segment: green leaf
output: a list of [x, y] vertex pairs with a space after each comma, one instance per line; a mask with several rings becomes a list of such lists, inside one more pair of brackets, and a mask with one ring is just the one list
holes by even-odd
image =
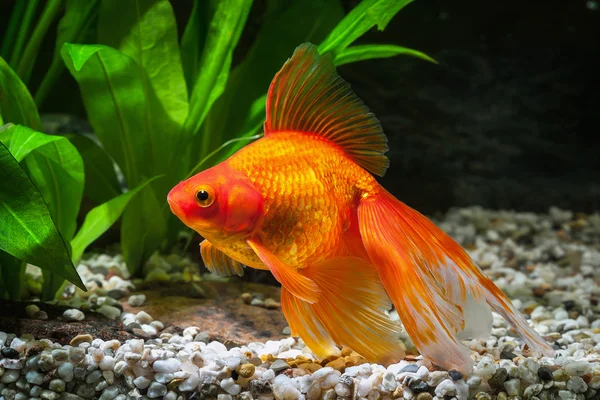
[[123, 214], [121, 225], [121, 245], [124, 259], [129, 270], [132, 274], [138, 270], [143, 262], [149, 258], [154, 252], [158, 250], [162, 242], [165, 238], [167, 230], [167, 222], [170, 212], [168, 208], [161, 207], [166, 203], [166, 198], [158, 199], [156, 193], [152, 186], [147, 186], [136, 196], [130, 202]]
[[28, 126], [33, 129], [41, 129], [41, 124], [38, 112], [34, 102], [27, 88], [17, 75], [4, 60], [0, 57], [0, 114], [4, 123], [11, 122]]
[[181, 55], [184, 74], [189, 94], [191, 93], [200, 72], [199, 67], [200, 58], [206, 41], [210, 24], [210, 18], [214, 13], [213, 7], [215, 2], [202, 0], [203, 1], [194, 0], [193, 8], [181, 39]]
[[0, 131], [0, 140], [7, 146], [15, 159], [20, 162], [24, 159], [33, 151], [40, 147], [55, 141], [64, 140], [64, 138], [60, 136], [42, 134], [34, 131], [24, 126], [11, 124], [8, 128]]
[[0, 251], [0, 271], [2, 280], [5, 284], [5, 290], [10, 298], [16, 300], [20, 299], [21, 297], [23, 287], [23, 283], [25, 283], [25, 273], [26, 265], [19, 259], [1, 250]]
[[121, 190], [114, 167], [113, 162], [102, 147], [95, 143], [95, 141], [84, 135], [69, 135], [68, 138], [78, 150], [84, 162], [85, 180], [84, 195], [97, 204], [101, 204], [121, 194]]
[[73, 236], [76, 226], [76, 219], [82, 197], [84, 181], [84, 173], [82, 160], [75, 147], [64, 137], [44, 134], [20, 125], [13, 125], [0, 132], [0, 139], [8, 146], [10, 151], [19, 162], [25, 160], [30, 176], [42, 194], [50, 211], [51, 215], [63, 237], [69, 238]]
[[95, 36], [94, 26], [97, 19], [100, 0], [66, 0], [65, 8], [65, 12], [58, 25], [54, 55], [51, 64], [34, 96], [35, 101], [38, 106], [42, 104], [58, 79], [63, 72], [65, 66], [61, 58], [60, 52], [62, 47], [65, 42], [76, 43], [83, 43], [87, 41], [91, 42]]
[[75, 264], [78, 261], [87, 247], [111, 227], [122, 214], [128, 204], [146, 185], [159, 177], [155, 177], [144, 182], [134, 189], [126, 193], [124, 193], [94, 208], [88, 212], [81, 227], [71, 242], [72, 250], [72, 259]]
[[0, 142], [0, 222], [0, 249], [26, 262], [56, 273], [84, 290], [85, 287], [71, 261], [67, 245], [53, 222], [48, 209], [39, 191], [17, 161], [10, 153], [5, 145]]
[[[286, 2], [270, 1], [270, 7], [256, 39], [244, 60], [232, 71], [225, 91], [213, 107], [202, 129], [203, 133], [201, 138], [205, 143], [201, 155], [205, 154], [225, 141], [246, 132], [245, 123], [248, 111], [256, 99], [265, 94], [274, 75], [291, 55], [296, 47], [303, 42], [320, 43], [343, 17], [343, 9], [338, 1], [305, 0], [296, 2]], [[261, 118], [264, 122], [264, 113]], [[264, 103], [258, 107], [264, 107]], [[240, 143], [236, 148], [244, 144]]]
[[338, 53], [336, 55], [334, 61], [337, 66], [364, 60], [380, 58], [387, 58], [399, 55], [408, 55], [422, 59], [434, 63], [438, 64], [434, 59], [419, 51], [399, 46], [391, 45], [385, 45], [372, 44], [368, 45], [358, 45], [346, 48]]
[[154, 133], [162, 134], [154, 131], [155, 126], [162, 128], [157, 119], [166, 116], [158, 111], [152, 116], [144, 87], [147, 82], [142, 69], [128, 56], [112, 48], [99, 45], [77, 45], [65, 43], [61, 53], [70, 72], [78, 82], [81, 90], [89, 121], [107, 153], [115, 160], [123, 172], [128, 185], [132, 186], [139, 182], [145, 171], [154, 169], [152, 150], [161, 151], [159, 143], [153, 143]]
[[377, 24], [379, 31], [383, 30], [396, 13], [414, 0], [363, 0], [353, 9], [352, 9], [319, 46], [319, 51], [322, 55], [327, 52], [332, 52], [337, 53], [341, 51]]
[[223, 93], [227, 80], [232, 59], [232, 55], [246, 21], [251, 5], [253, 0], [221, 0], [216, 3], [216, 10], [210, 24], [209, 31], [199, 64], [200, 75], [196, 81], [191, 96], [189, 117], [185, 120], [184, 131], [188, 138], [198, 132], [207, 114], [215, 100]]
[[145, 71], [150, 82], [150, 86], [155, 93], [161, 106], [172, 120], [181, 126], [188, 114], [188, 94], [183, 72], [179, 47], [176, 22], [172, 7], [168, 0], [103, 0], [101, 5], [98, 26], [98, 39], [100, 43], [117, 49], [131, 58]]

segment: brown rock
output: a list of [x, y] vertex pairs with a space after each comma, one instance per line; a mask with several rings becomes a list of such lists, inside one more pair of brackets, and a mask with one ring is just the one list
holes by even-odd
[[236, 371], [241, 377], [245, 378], [249, 378], [253, 376], [255, 372], [255, 367], [254, 365], [250, 363], [246, 363], [239, 366], [236, 370]]
[[[194, 291], [190, 284], [180, 283], [158, 287], [141, 291], [146, 295], [146, 302], [142, 309], [167, 326], [172, 326], [172, 332], [180, 331], [189, 326], [196, 326], [209, 333], [211, 340], [217, 340], [225, 344], [229, 348], [255, 341], [278, 340], [285, 337], [281, 333], [287, 322], [280, 309], [271, 310], [260, 307], [254, 307], [245, 303], [246, 294], [255, 293], [260, 294], [267, 298], [280, 299], [280, 288], [272, 286], [244, 282], [234, 277], [228, 282], [214, 281], [205, 280], [197, 283], [206, 294], [206, 298], [191, 298], [188, 294]], [[122, 304], [124, 311], [136, 313], [140, 310], [129, 306], [125, 300]]]

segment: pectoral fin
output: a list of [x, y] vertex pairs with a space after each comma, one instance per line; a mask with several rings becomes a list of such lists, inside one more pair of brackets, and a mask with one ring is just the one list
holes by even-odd
[[247, 244], [251, 247], [264, 264], [268, 266], [270, 271], [279, 282], [292, 294], [302, 300], [312, 304], [318, 301], [320, 290], [316, 283], [309, 278], [301, 274], [295, 269], [287, 265], [275, 255], [256, 240], [247, 240]]
[[237, 261], [234, 260], [225, 254], [208, 241], [204, 240], [200, 245], [200, 253], [207, 269], [212, 273], [218, 276], [225, 277], [234, 275], [243, 276], [244, 272], [243, 265]]

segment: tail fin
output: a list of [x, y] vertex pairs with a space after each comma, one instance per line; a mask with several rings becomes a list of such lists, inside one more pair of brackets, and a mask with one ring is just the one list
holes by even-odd
[[390, 295], [406, 330], [421, 353], [435, 363], [445, 368], [453, 368], [468, 373], [472, 364], [468, 349], [458, 340], [465, 337], [485, 338], [489, 337], [491, 326], [491, 314], [488, 303], [509, 322], [524, 339], [532, 350], [551, 355], [554, 351], [527, 323], [504, 294], [472, 261], [464, 249], [426, 217], [399, 201], [382, 187], [378, 194], [362, 199], [358, 209], [359, 227], [365, 248], [376, 268], [387, 291]]
[[404, 357], [404, 352], [400, 345], [398, 337], [401, 330], [399, 324], [394, 322], [385, 314], [384, 310], [391, 308], [391, 303], [380, 282], [378, 274], [368, 262], [358, 258], [348, 257], [337, 257], [305, 268], [299, 271], [320, 286], [321, 294], [317, 303], [310, 304], [297, 298], [284, 288], [282, 290], [282, 308], [293, 334], [300, 336], [316, 355], [324, 359], [335, 351], [335, 344], [345, 345], [370, 360], [383, 363], [396, 362]]

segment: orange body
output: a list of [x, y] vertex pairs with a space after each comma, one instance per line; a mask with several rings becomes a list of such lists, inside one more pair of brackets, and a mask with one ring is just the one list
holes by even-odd
[[[264, 200], [264, 216], [261, 224], [250, 234], [259, 238], [271, 252], [292, 268], [300, 269], [332, 257], [355, 255], [361, 257], [366, 256], [357, 226], [356, 211], [360, 197], [378, 190], [379, 185], [371, 175], [351, 160], [339, 149], [317, 136], [291, 132], [287, 132], [261, 139], [247, 146], [215, 169], [227, 175], [231, 169], [247, 176]], [[218, 247], [227, 255], [253, 268], [268, 269], [245, 242], [246, 237], [241, 237], [234, 241], [229, 241]]]
[[[469, 372], [472, 362], [462, 338], [489, 338], [491, 326], [491, 307], [506, 318], [532, 349], [548, 355], [553, 351], [527, 323], [503, 293], [482, 272], [459, 245], [428, 219], [398, 200], [377, 183], [372, 174], [383, 175], [389, 162], [385, 156], [387, 141], [378, 121], [336, 73], [330, 56], [320, 56], [314, 46], [305, 44], [299, 47], [272, 82], [268, 93], [265, 137], [245, 147], [227, 160], [180, 183], [169, 193], [168, 200], [172, 211], [187, 225], [202, 235], [201, 253], [207, 269], [219, 275], [243, 274], [244, 266], [269, 270], [282, 285], [282, 308], [293, 334], [300, 336], [317, 356], [326, 357], [336, 352], [336, 345], [348, 346], [374, 362], [395, 362], [405, 355], [398, 339], [399, 333], [404, 327], [421, 353], [440, 366]], [[391, 320], [386, 312], [394, 304], [403, 326]]]

